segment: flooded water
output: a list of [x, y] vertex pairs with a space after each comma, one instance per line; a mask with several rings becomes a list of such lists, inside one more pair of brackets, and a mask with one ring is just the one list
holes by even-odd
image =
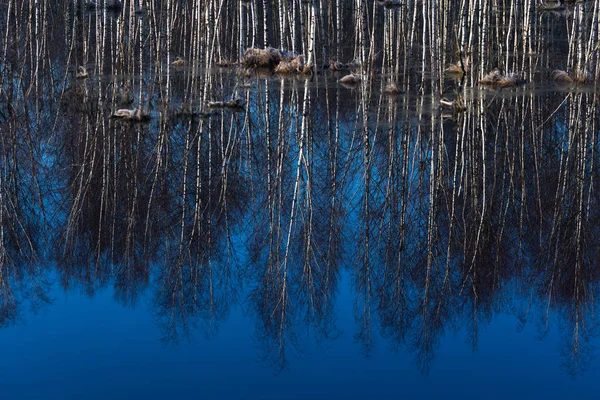
[[120, 2], [9, 0], [0, 3], [0, 362], [0, 386], [3, 398], [229, 398], [233, 399], [430, 398], [594, 398], [600, 376], [597, 299], [600, 290], [600, 232], [598, 70], [598, 3], [462, 0], [388, 2], [127, 0]]

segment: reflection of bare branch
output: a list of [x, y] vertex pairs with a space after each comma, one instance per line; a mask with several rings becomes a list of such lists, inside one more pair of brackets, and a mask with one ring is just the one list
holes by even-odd
[[[250, 307], [255, 313], [257, 335], [266, 359], [283, 368], [291, 350], [302, 350], [300, 326], [308, 326], [320, 340], [336, 334], [333, 313], [340, 266], [350, 264], [358, 339], [366, 355], [373, 349], [379, 323], [384, 337], [396, 348], [407, 344], [423, 372], [431, 366], [440, 338], [452, 327], [466, 328], [475, 349], [480, 328], [500, 310], [517, 309], [522, 324], [538, 316], [544, 331], [557, 317], [563, 325], [565, 367], [576, 374], [588, 367], [598, 282], [598, 96], [581, 86], [589, 83], [588, 73], [600, 72], [597, 43], [599, 3], [570, 5], [568, 21], [538, 17], [554, 37], [531, 40], [539, 31], [532, 2], [513, 2], [507, 10], [480, 2], [463, 1], [452, 9], [433, 1], [377, 4], [312, 1], [306, 8], [298, 1], [263, 1], [262, 8], [244, 1], [126, 1], [116, 14], [88, 8], [80, 1], [8, 1], [0, 5], [0, 224], [0, 327], [17, 320], [26, 291], [42, 305], [47, 299], [39, 265], [49, 258], [56, 263], [64, 288], [80, 284], [92, 295], [98, 287], [113, 285], [115, 300], [131, 306], [149, 286], [154, 287], [154, 306], [166, 340], [174, 342], [200, 324], [208, 335], [215, 331], [246, 286], [251, 285]], [[256, 43], [282, 47], [272, 54], [306, 53], [308, 61], [336, 53], [332, 69], [351, 68], [361, 82], [350, 89], [339, 86], [334, 70], [307, 77], [270, 75], [272, 71], [216, 69], [215, 60], [237, 59], [244, 48]], [[536, 81], [535, 89], [480, 90], [475, 83], [497, 64], [507, 74], [514, 72]], [[149, 110], [152, 119], [139, 124], [107, 119], [123, 105]], [[546, 69], [573, 68], [571, 87], [547, 90]], [[466, 109], [451, 113], [439, 109], [441, 95], [453, 92]], [[203, 109], [211, 100], [245, 99], [246, 109]], [[442, 77], [441, 71], [450, 62], [460, 66], [460, 83]], [[406, 92], [383, 93], [387, 84], [398, 82]], [[186, 62], [171, 63], [179, 55]]]
[[24, 303], [28, 303], [34, 310], [49, 303], [45, 278], [41, 270], [40, 249], [43, 245], [44, 239], [43, 235], [46, 230], [43, 203], [46, 194], [41, 192], [37, 154], [40, 138], [30, 134], [27, 128], [28, 121], [12, 121], [0, 125], [0, 300], [0, 328], [10, 325], [19, 319]]
[[[267, 147], [266, 156], [272, 166], [267, 176], [264, 194], [267, 207], [263, 212], [268, 222], [265, 226], [257, 224], [260, 233], [253, 234], [258, 240], [251, 245], [251, 258], [256, 266], [258, 283], [251, 296], [253, 307], [258, 317], [257, 332], [265, 359], [279, 368], [286, 367], [290, 347], [299, 351], [300, 337], [295, 331], [299, 323], [314, 327], [320, 337], [327, 337], [334, 329], [331, 322], [332, 293], [336, 279], [335, 260], [330, 265], [331, 256], [328, 252], [337, 240], [335, 236], [335, 214], [331, 214], [325, 219], [316, 219], [316, 213], [331, 212], [331, 203], [315, 203], [315, 195], [322, 193], [331, 193], [330, 176], [319, 172], [313, 164], [320, 145], [313, 142], [313, 127], [310, 123], [312, 93], [308, 84], [300, 94], [295, 88], [291, 94], [290, 108], [297, 110], [298, 116], [289, 128], [284, 120], [285, 114], [280, 111], [278, 115], [279, 120], [274, 129], [264, 121]], [[280, 88], [279, 107], [284, 107], [284, 85]], [[321, 179], [328, 183], [323, 185]], [[301, 100], [297, 98], [303, 93]]]

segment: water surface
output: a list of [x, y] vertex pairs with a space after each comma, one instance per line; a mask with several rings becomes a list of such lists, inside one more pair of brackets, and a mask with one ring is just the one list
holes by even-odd
[[[595, 85], [598, 6], [582, 2], [555, 13], [537, 10], [531, 1], [519, 1], [524, 13], [511, 12], [510, 2], [491, 9], [477, 2], [461, 2], [469, 12], [410, 1], [392, 9], [359, 0], [347, 9], [332, 4], [273, 1], [270, 8], [226, 2], [124, 1], [122, 9], [88, 8], [81, 2], [47, 1], [0, 5], [0, 29], [10, 33], [0, 43], [0, 342], [0, 385], [6, 398], [239, 398], [243, 399], [437, 397], [492, 398], [594, 398], [600, 371], [597, 356], [599, 270], [598, 93]], [[280, 74], [239, 64], [241, 53], [251, 45], [295, 52], [315, 61], [311, 74]], [[266, 34], [262, 17], [295, 11], [298, 32], [281, 28], [277, 17]], [[497, 66], [505, 78], [516, 72], [519, 85], [479, 84]], [[310, 28], [312, 15], [320, 18], [314, 50], [299, 21]], [[118, 109], [144, 111], [143, 121], [117, 119]], [[467, 66], [464, 76], [449, 76], [443, 69], [463, 59]], [[350, 70], [362, 78], [352, 86], [338, 82]], [[573, 82], [557, 82], [555, 69], [563, 69]], [[329, 71], [329, 61], [343, 62], [349, 70]], [[208, 107], [228, 100], [240, 103], [238, 107]], [[372, 41], [359, 42], [361, 32], [371, 32]], [[390, 82], [396, 84], [400, 93], [385, 93]], [[180, 55], [184, 65], [171, 64]]]

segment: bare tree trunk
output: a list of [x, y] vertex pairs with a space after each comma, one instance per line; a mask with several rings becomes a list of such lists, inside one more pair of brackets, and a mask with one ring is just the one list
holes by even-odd
[[263, 42], [264, 48], [270, 47], [270, 26], [272, 21], [271, 14], [271, 0], [263, 0], [262, 4], [263, 4]]
[[247, 29], [246, 25], [247, 17], [247, 6], [245, 2], [240, 1], [239, 8], [239, 43], [238, 60], [242, 59], [244, 52], [247, 47], [247, 41], [246, 43], [247, 33]]
[[342, 24], [342, 19], [341, 0], [336, 0], [336, 34], [335, 32], [336, 40], [336, 60], [340, 62], [341, 56], [341, 46]]
[[315, 67], [316, 64], [315, 57], [316, 28], [317, 19], [316, 16], [316, 6], [315, 1], [311, 1], [310, 5], [309, 16], [309, 28], [310, 26], [309, 35], [309, 43], [308, 50], [307, 67]]

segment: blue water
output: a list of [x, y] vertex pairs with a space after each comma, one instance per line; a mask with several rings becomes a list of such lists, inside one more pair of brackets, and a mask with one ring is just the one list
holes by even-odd
[[375, 344], [371, 356], [366, 356], [354, 338], [356, 330], [348, 275], [343, 273], [336, 307], [335, 320], [341, 332], [340, 337], [319, 342], [309, 334], [301, 349], [291, 352], [289, 364], [282, 371], [264, 363], [257, 346], [253, 318], [236, 306], [214, 334], [207, 337], [202, 329], [191, 330], [189, 337], [168, 345], [162, 341], [148, 291], [134, 307], [125, 307], [114, 301], [112, 289], [101, 289], [92, 298], [76, 289], [65, 292], [55, 283], [51, 292], [54, 302], [36, 314], [25, 313], [19, 322], [0, 331], [0, 385], [3, 399], [75, 398], [98, 399], [126, 399], [135, 398], [277, 399], [424, 398], [504, 399], [513, 398], [591, 398], [600, 377], [600, 366], [595, 359], [583, 374], [573, 377], [561, 367], [559, 330], [554, 326], [543, 339], [539, 339], [539, 329], [530, 323], [520, 330], [516, 317], [502, 313], [494, 316], [489, 324], [482, 324], [478, 338], [478, 349], [474, 352], [465, 328], [442, 336], [428, 374], [416, 368], [414, 354], [401, 347], [395, 352], [386, 340], [378, 336], [374, 327]]
[[[247, 43], [230, 35], [243, 15], [261, 20], [264, 12], [222, 0], [213, 43], [226, 38], [211, 55], [195, 18], [210, 13], [203, 1], [144, 2], [143, 13], [132, 13], [139, 2], [126, 1], [124, 9], [107, 15], [102, 9], [86, 10], [82, 1], [0, 1], [0, 41], [4, 49], [0, 61], [0, 400], [49, 399], [597, 399], [600, 373], [597, 299], [600, 295], [599, 116], [597, 88], [552, 83], [552, 68], [571, 69], [578, 57], [567, 57], [571, 49], [593, 43], [591, 17], [578, 24], [579, 12], [541, 13], [513, 13], [510, 7], [487, 8], [488, 47], [456, 54], [454, 33], [432, 42], [419, 21], [404, 48], [386, 45], [384, 30], [406, 18], [378, 7], [362, 22], [386, 21], [383, 29], [366, 26], [372, 39], [363, 53], [375, 62], [355, 70], [363, 77], [361, 84], [345, 88], [339, 81], [344, 73], [318, 68], [313, 76], [286, 75], [236, 68], [216, 68], [207, 62], [234, 58]], [[478, 81], [496, 66], [531, 82], [516, 88], [480, 88]], [[508, 33], [519, 44], [523, 21], [536, 38], [526, 56], [492, 42]], [[342, 18], [350, 36], [337, 52], [338, 61], [348, 63], [360, 53], [352, 41], [353, 8], [344, 7]], [[150, 122], [111, 118], [121, 107], [149, 108]], [[464, 80], [437, 75], [459, 56], [471, 67]], [[235, 110], [209, 107], [207, 101], [226, 101], [236, 97], [246, 104]], [[461, 25], [453, 8], [439, 14], [451, 26]], [[391, 97], [381, 90], [389, 83], [397, 83], [405, 92]], [[440, 59], [416, 62], [434, 43]], [[317, 65], [327, 62], [319, 45], [327, 39], [317, 34]], [[248, 21], [248, 36], [258, 33], [256, 45], [267, 41]], [[168, 66], [178, 54], [187, 59], [183, 68]], [[78, 66], [87, 66], [89, 79], [76, 79]], [[400, 25], [388, 37], [400, 38], [406, 33]], [[130, 90], [135, 99], [128, 105], [120, 95]], [[442, 98], [455, 104], [445, 109]]]

